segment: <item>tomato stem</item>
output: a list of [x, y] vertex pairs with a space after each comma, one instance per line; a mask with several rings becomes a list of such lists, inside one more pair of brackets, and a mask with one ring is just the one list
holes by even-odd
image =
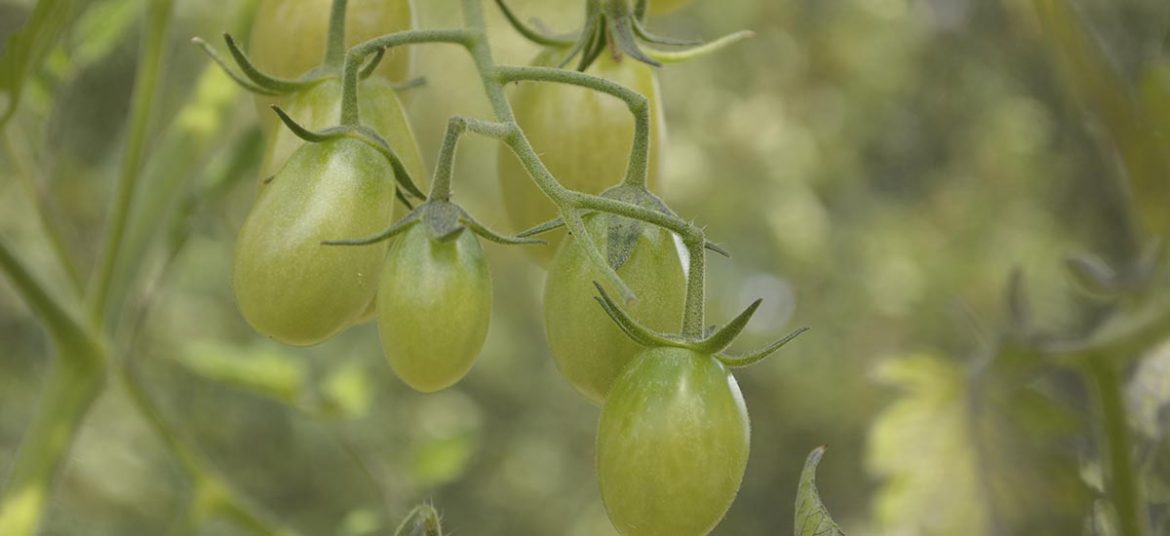
[[631, 147], [631, 152], [625, 178], [621, 184], [645, 188], [647, 183], [650, 135], [650, 113], [648, 99], [635, 91], [619, 84], [603, 78], [574, 71], [548, 67], [512, 67], [504, 66], [495, 68], [496, 77], [500, 84], [524, 81], [531, 81], [557, 83], [578, 86], [605, 93], [620, 99], [626, 103], [635, 120], [634, 138]]
[[379, 51], [399, 46], [427, 43], [450, 43], [468, 46], [472, 41], [476, 41], [478, 34], [464, 29], [452, 30], [409, 30], [386, 35], [371, 39], [352, 48], [345, 54], [342, 70], [342, 81], [341, 126], [356, 126], [361, 124], [357, 100], [359, 75], [362, 69], [362, 63], [366, 57]]
[[682, 331], [683, 335], [689, 337], [701, 337], [705, 327], [705, 285], [706, 241], [702, 234], [685, 236], [683, 240], [689, 254], [689, 265]]
[[346, 52], [345, 45], [347, 0], [332, 0], [327, 41], [327, 46], [323, 63], [326, 67], [338, 70], [343, 67]]
[[1117, 365], [1104, 354], [1094, 354], [1088, 360], [1088, 380], [1095, 389], [1101, 427], [1101, 448], [1107, 464], [1107, 479], [1106, 488], [1119, 522], [1120, 533], [1126, 536], [1144, 536], [1148, 531], [1139, 482], [1133, 463], [1126, 410], [1120, 387]]
[[508, 137], [515, 128], [505, 123], [493, 122], [460, 116], [456, 116], [449, 119], [444, 138], [437, 161], [431, 188], [428, 200], [449, 201], [451, 194], [451, 181], [453, 173], [455, 154], [459, 139], [467, 130], [486, 136], [501, 139]]

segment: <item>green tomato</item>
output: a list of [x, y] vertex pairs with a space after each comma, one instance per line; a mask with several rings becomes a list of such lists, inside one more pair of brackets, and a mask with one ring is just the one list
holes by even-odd
[[[324, 61], [332, 0], [261, 0], [252, 27], [248, 52], [255, 65], [267, 73], [281, 78], [298, 78]], [[346, 18], [346, 46], [350, 47], [380, 35], [412, 29], [412, 0], [349, 0]], [[375, 72], [388, 80], [402, 80], [410, 76], [412, 53], [405, 47], [388, 51]], [[272, 132], [278, 121], [268, 108], [284, 99], [256, 95], [255, 100], [262, 124], [267, 132]]]
[[[390, 83], [380, 78], [372, 77], [359, 84], [359, 109], [363, 123], [382, 136], [394, 150], [417, 185], [425, 191], [427, 175], [420, 151], [410, 124], [395, 91]], [[341, 82], [337, 79], [331, 79], [322, 82], [305, 91], [290, 96], [285, 104], [285, 111], [300, 124], [310, 130], [321, 130], [339, 125], [341, 109]], [[261, 164], [261, 178], [273, 177], [296, 150], [306, 142], [282, 125], [271, 137]]]
[[371, 236], [390, 225], [395, 198], [391, 167], [383, 155], [365, 143], [348, 137], [319, 143], [307, 143], [297, 150], [260, 196], [241, 229], [235, 251], [233, 286], [243, 316], [256, 331], [286, 344], [309, 345], [323, 341], [347, 327], [363, 312], [376, 292], [378, 271], [387, 251], [385, 243], [367, 246], [327, 246], [321, 241]]
[[[395, 90], [390, 83], [379, 77], [372, 77], [360, 83], [359, 102], [362, 122], [380, 134], [395, 151], [416, 184], [425, 191], [427, 180], [427, 175], [420, 151], [410, 124]], [[334, 78], [322, 82], [305, 91], [293, 95], [284, 103], [286, 112], [301, 125], [311, 130], [321, 130], [340, 124], [341, 92], [341, 82]], [[290, 130], [282, 126], [270, 138], [261, 166], [261, 178], [266, 179], [278, 172], [292, 154], [306, 143]], [[354, 323], [365, 323], [376, 315], [376, 304], [372, 300], [366, 310]], [[395, 217], [405, 216], [406, 207], [399, 203], [395, 203]], [[265, 183], [261, 182], [261, 192], [265, 191]]]
[[[524, 82], [511, 95], [517, 122], [552, 175], [567, 188], [596, 195], [624, 179], [633, 139], [634, 121], [625, 103], [615, 97], [583, 88], [562, 84]], [[651, 141], [648, 179], [651, 190], [657, 185], [661, 151], [665, 138], [665, 127], [657, 79], [652, 67], [628, 58], [616, 61], [610, 53], [603, 53], [589, 69], [589, 73], [606, 78], [635, 90], [649, 99], [651, 119]], [[506, 210], [516, 230], [523, 230], [556, 217], [556, 209], [535, 184], [521, 163], [506, 146], [501, 145], [498, 161], [498, 171]], [[549, 262], [564, 233], [546, 234], [550, 246], [543, 248], [528, 248], [541, 263]], [[557, 57], [547, 52], [536, 58], [535, 65], [548, 65]]]
[[419, 222], [394, 241], [381, 274], [378, 295], [378, 331], [384, 352], [397, 375], [412, 388], [422, 392], [433, 392], [454, 384], [469, 371], [486, 338], [490, 317], [492, 293], [489, 271], [483, 252], [476, 237], [470, 231], [462, 230], [457, 237], [443, 241], [433, 237], [428, 225]]
[[649, 0], [649, 7], [648, 11], [651, 16], [659, 16], [668, 14], [691, 2], [691, 0]]
[[597, 468], [603, 501], [612, 523], [625, 536], [700, 536], [709, 533], [721, 520], [736, 496], [748, 461], [750, 426], [744, 402], [735, 379], [716, 358], [680, 348], [653, 348], [640, 354], [613, 386], [602, 411], [597, 440]]
[[[561, 246], [549, 268], [544, 297], [545, 325], [551, 353], [559, 370], [579, 392], [599, 406], [620, 372], [643, 349], [618, 328], [593, 298], [598, 294], [592, 282], [604, 282], [605, 278], [589, 259], [585, 249], [572, 237]], [[630, 258], [616, 270], [639, 299], [627, 308], [631, 315], [651, 329], [667, 332], [677, 331], [680, 327], [685, 297], [685, 278], [679, 250], [669, 232], [657, 227], [645, 225]], [[608, 216], [592, 216], [587, 218], [587, 229], [605, 252]], [[615, 291], [606, 283], [608, 292]]]

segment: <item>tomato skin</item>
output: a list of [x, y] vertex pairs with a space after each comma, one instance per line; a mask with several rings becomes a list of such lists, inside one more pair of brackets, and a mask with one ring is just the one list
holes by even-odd
[[690, 3], [693, 0], [649, 0], [649, 7], [648, 11], [651, 16], [660, 16], [668, 14]]
[[476, 237], [466, 229], [453, 239], [442, 241], [433, 238], [427, 224], [419, 222], [394, 241], [381, 274], [378, 296], [378, 331], [384, 352], [397, 375], [412, 388], [422, 392], [433, 392], [454, 384], [469, 371], [486, 338], [490, 320], [492, 292], [489, 270], [482, 250]]
[[[616, 326], [594, 299], [597, 294], [593, 281], [602, 282], [613, 296], [617, 294], [591, 262], [585, 251], [573, 237], [564, 242], [549, 268], [544, 297], [545, 326], [551, 353], [559, 370], [580, 393], [597, 405], [602, 404], [609, 389], [622, 370], [643, 349]], [[645, 225], [631, 257], [616, 271], [639, 298], [636, 302], [627, 306], [627, 311], [650, 329], [667, 332], [676, 331], [680, 328], [685, 297], [685, 280], [682, 261], [672, 235], [661, 228]], [[608, 217], [587, 216], [586, 226], [605, 252]]]
[[[407, 116], [392, 84], [380, 78], [372, 77], [361, 82], [359, 88], [359, 110], [363, 125], [370, 127], [385, 139], [399, 157], [415, 182], [425, 191], [426, 171], [418, 144]], [[339, 79], [329, 79], [301, 92], [289, 96], [284, 109], [295, 121], [309, 130], [316, 131], [338, 126], [340, 122], [341, 106], [341, 83]], [[306, 142], [282, 125], [272, 135], [261, 164], [261, 178], [273, 176], [293, 153]], [[268, 115], [275, 115], [268, 109]]]
[[[283, 78], [299, 78], [324, 60], [332, 0], [261, 0], [257, 10], [251, 32], [248, 53], [254, 64], [268, 74]], [[350, 47], [380, 35], [411, 29], [413, 25], [412, 0], [349, 0], [346, 19], [346, 46]], [[399, 81], [410, 77], [412, 54], [407, 46], [388, 51], [375, 72], [385, 79]], [[266, 132], [272, 132], [278, 121], [268, 108], [272, 103], [279, 103], [285, 99], [257, 95], [254, 100]]]
[[750, 426], [744, 402], [735, 379], [716, 358], [680, 348], [653, 348], [641, 353], [615, 383], [602, 411], [597, 440], [597, 467], [603, 501], [612, 523], [626, 536], [702, 536], [716, 526], [733, 502], [748, 461]]
[[327, 246], [321, 241], [371, 236], [391, 224], [394, 199], [391, 165], [377, 150], [358, 140], [343, 138], [319, 143], [307, 143], [297, 150], [261, 195], [240, 230], [235, 252], [232, 286], [244, 318], [257, 332], [291, 345], [312, 345], [331, 337], [352, 323], [368, 305], [377, 288], [377, 276], [388, 246], [383, 243], [366, 246]]
[[[517, 87], [511, 97], [517, 122], [549, 171], [564, 187], [596, 195], [621, 182], [625, 175], [633, 138], [634, 120], [625, 102], [607, 94], [564, 84], [524, 82]], [[652, 190], [657, 184], [666, 130], [657, 78], [652, 67], [628, 58], [617, 61], [608, 52], [602, 54], [587, 72], [619, 83], [647, 97], [650, 104], [651, 132], [648, 183]], [[510, 149], [501, 144], [498, 160], [498, 172], [506, 211], [515, 229], [523, 230], [552, 219], [557, 215], [555, 207], [538, 188]], [[544, 264], [548, 264], [564, 235], [558, 232], [545, 235], [549, 247], [526, 249]], [[555, 56], [547, 52], [539, 55], [534, 65], [555, 64]]]

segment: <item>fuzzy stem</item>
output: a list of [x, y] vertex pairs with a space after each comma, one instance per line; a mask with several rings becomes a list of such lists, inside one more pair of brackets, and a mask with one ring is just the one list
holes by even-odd
[[[531, 76], [541, 80], [579, 85], [623, 98], [638, 118], [634, 152], [627, 170], [626, 183], [644, 184], [648, 165], [649, 115], [645, 97], [616, 83], [594, 76], [551, 69], [508, 67], [497, 67], [492, 59], [489, 45], [483, 35], [485, 25], [479, 0], [461, 0], [466, 23], [474, 33], [474, 38], [465, 43], [480, 75], [485, 92], [498, 120], [514, 127], [502, 140], [508, 144], [544, 194], [559, 208], [563, 220], [571, 233], [584, 237], [588, 236], [576, 211], [580, 209], [595, 210], [622, 215], [664, 227], [681, 235], [686, 243], [706, 243], [701, 230], [677, 217], [618, 201], [572, 191], [560, 185], [547, 169], [521, 129], [516, 126], [514, 114], [503, 90], [504, 81], [519, 76]], [[586, 251], [590, 259], [615, 286], [627, 302], [635, 299], [633, 292], [616, 273], [593, 243], [587, 240]], [[698, 271], [688, 279], [688, 295], [700, 298], [688, 302], [699, 310], [688, 313], [687, 317], [702, 319], [702, 289], [704, 276], [701, 263]]]
[[689, 263], [683, 321], [683, 335], [687, 337], [703, 337], [705, 329], [705, 278], [706, 250], [704, 237], [700, 234], [683, 240], [689, 253]]
[[634, 138], [623, 184], [645, 188], [647, 183], [650, 135], [649, 103], [646, 97], [629, 88], [603, 78], [575, 71], [545, 67], [504, 67], [496, 68], [496, 76], [500, 83], [505, 84], [522, 80], [568, 84], [586, 88], [605, 93], [620, 99], [626, 103], [635, 120]]
[[345, 57], [346, 20], [347, 0], [333, 0], [331, 9], [327, 39], [327, 46], [323, 63], [327, 67], [334, 69], [342, 68]]
[[451, 194], [451, 181], [453, 173], [456, 149], [460, 137], [468, 130], [490, 137], [501, 138], [507, 137], [511, 131], [511, 127], [505, 123], [490, 122], [459, 116], [455, 116], [449, 120], [443, 144], [440, 150], [428, 200], [449, 201]]
[[342, 75], [343, 82], [342, 93], [341, 126], [356, 126], [361, 124], [358, 102], [358, 82], [362, 64], [367, 56], [378, 50], [413, 44], [432, 43], [452, 43], [467, 46], [479, 37], [471, 31], [457, 30], [411, 30], [390, 34], [369, 40], [350, 49], [345, 58]]
[[1139, 487], [1139, 483], [1133, 463], [1126, 410], [1120, 387], [1120, 380], [1116, 366], [1105, 354], [1097, 354], [1089, 357], [1087, 374], [1096, 391], [1101, 429], [1101, 440], [1107, 459], [1107, 490], [1119, 522], [1120, 533], [1125, 536], [1143, 536], [1147, 534], [1144, 504]]
[[138, 73], [135, 82], [129, 132], [119, 180], [117, 184], [111, 218], [106, 231], [105, 244], [99, 263], [88, 293], [91, 323], [96, 326], [102, 326], [110, 298], [111, 285], [126, 229], [132, 202], [137, 188], [150, 129], [150, 122], [162, 71], [162, 63], [173, 0], [154, 0], [148, 5]]
[[428, 199], [432, 201], [449, 201], [451, 190], [451, 179], [453, 172], [455, 151], [459, 139], [466, 129], [466, 123], [457, 117], [449, 120], [442, 146], [440, 150]]

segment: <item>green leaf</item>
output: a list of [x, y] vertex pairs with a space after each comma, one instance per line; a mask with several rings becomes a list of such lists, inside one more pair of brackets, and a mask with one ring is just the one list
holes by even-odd
[[799, 483], [796, 503], [795, 536], [843, 536], [846, 535], [832, 519], [827, 509], [821, 501], [815, 482], [816, 469], [825, 451], [824, 446], [815, 449], [810, 453], [805, 463]]
[[218, 342], [201, 341], [190, 345], [186, 351], [178, 353], [174, 358], [177, 363], [196, 375], [290, 405], [295, 405], [301, 397], [306, 384], [307, 371], [304, 363], [293, 355], [273, 346], [263, 345], [240, 347]]
[[441, 520], [437, 511], [431, 504], [423, 504], [416, 507], [409, 512], [395, 532], [393, 536], [443, 536], [443, 531], [441, 525]]
[[883, 482], [875, 498], [876, 520], [881, 533], [967, 535], [1004, 534], [1080, 534], [1083, 516], [1088, 509], [1089, 491], [1078, 475], [1077, 438], [1084, 435], [1075, 418], [1036, 390], [998, 376], [973, 372], [959, 362], [925, 354], [885, 362], [877, 371], [879, 379], [902, 390], [903, 394], [877, 417], [870, 431], [867, 466]]
[[57, 45], [61, 37], [75, 22], [91, 2], [87, 0], [42, 0], [37, 2], [31, 17], [20, 30], [11, 36], [4, 48], [4, 54], [0, 58], [0, 129], [4, 126], [15, 111], [20, 101], [25, 79], [29, 73], [38, 67], [45, 58], [48, 52]]

